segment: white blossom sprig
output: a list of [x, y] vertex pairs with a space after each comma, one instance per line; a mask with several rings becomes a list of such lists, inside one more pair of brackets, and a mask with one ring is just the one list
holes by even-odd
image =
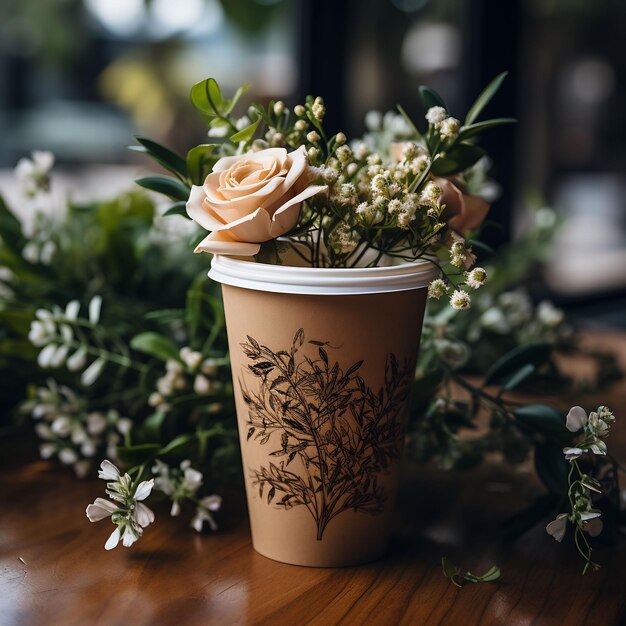
[[583, 471], [578, 461], [581, 456], [587, 453], [603, 456], [608, 452], [604, 439], [608, 436], [611, 424], [616, 419], [608, 407], [602, 406], [588, 415], [582, 407], [576, 406], [569, 410], [566, 420], [566, 427], [570, 432], [578, 433], [581, 439], [575, 446], [570, 446], [562, 449], [566, 459], [571, 464], [568, 476], [568, 497], [570, 512], [560, 513], [546, 527], [546, 531], [558, 541], [562, 541], [566, 533], [568, 522], [574, 526], [574, 542], [585, 563], [583, 570], [583, 575], [590, 569], [597, 570], [600, 566], [592, 560], [592, 548], [586, 536], [587, 534], [595, 538], [602, 530], [601, 511], [593, 506], [593, 495], [602, 493], [601, 484], [597, 479]]
[[143, 535], [143, 529], [155, 520], [154, 512], [142, 502], [150, 495], [154, 485], [154, 479], [138, 482], [134, 481], [128, 473], [122, 475], [117, 467], [108, 460], [104, 460], [100, 465], [99, 477], [107, 482], [106, 492], [110, 499], [98, 498], [86, 508], [86, 514], [90, 522], [97, 522], [109, 517], [116, 527], [105, 544], [105, 549], [110, 550], [116, 547], [121, 539], [123, 547], [130, 547]]
[[45, 369], [65, 367], [72, 372], [81, 372], [80, 381], [86, 387], [93, 385], [100, 376], [108, 363], [113, 364], [120, 368], [134, 368], [142, 371], [146, 367], [133, 359], [125, 343], [112, 339], [110, 347], [106, 342], [107, 330], [100, 322], [102, 298], [97, 295], [92, 297], [87, 306], [87, 317], [80, 317], [81, 305], [78, 300], [69, 301], [63, 310], [55, 305], [50, 310], [41, 308], [36, 311], [35, 318], [31, 324], [28, 338], [34, 346], [41, 348], [37, 360], [40, 367]]

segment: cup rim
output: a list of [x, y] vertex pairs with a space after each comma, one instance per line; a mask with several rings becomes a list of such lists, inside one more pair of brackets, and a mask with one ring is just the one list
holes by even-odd
[[314, 295], [358, 295], [404, 291], [424, 288], [439, 275], [439, 270], [434, 263], [425, 259], [390, 266], [367, 268], [321, 268], [263, 264], [247, 258], [214, 255], [208, 277], [222, 284], [248, 289], [289, 294]]

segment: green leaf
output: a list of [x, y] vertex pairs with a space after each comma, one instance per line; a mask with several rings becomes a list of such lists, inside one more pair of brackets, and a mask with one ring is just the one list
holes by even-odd
[[165, 195], [175, 200], [186, 201], [190, 193], [190, 187], [184, 184], [178, 180], [170, 177], [158, 176], [151, 176], [138, 179], [135, 182], [142, 187]]
[[548, 361], [551, 353], [551, 346], [547, 343], [531, 343], [516, 347], [504, 355], [493, 364], [486, 374], [484, 385], [501, 384], [508, 380], [510, 376], [526, 364], [532, 364], [537, 368]]
[[165, 446], [158, 451], [158, 456], [165, 456], [186, 445], [195, 438], [195, 434], [183, 434], [176, 437]]
[[420, 96], [425, 108], [428, 109], [435, 106], [440, 106], [447, 110], [447, 107], [441, 96], [435, 91], [431, 88], [427, 86], [421, 85], [418, 89]]
[[413, 131], [417, 140], [423, 139], [422, 135], [410, 117], [401, 105], [398, 104], [397, 107], [398, 110], [401, 114], [408, 125]]
[[189, 175], [193, 184], [198, 185], [202, 185], [206, 177], [219, 157], [215, 152], [219, 144], [201, 144], [188, 151], [186, 159]]
[[501, 392], [508, 391], [514, 389], [533, 375], [536, 369], [535, 364], [527, 363], [514, 373], [503, 386]]
[[550, 492], [558, 496], [562, 496], [567, 493], [568, 487], [568, 478], [569, 464], [565, 459], [562, 450], [562, 444], [551, 442], [546, 442], [536, 446], [534, 454], [534, 464], [537, 475]]
[[4, 245], [14, 252], [20, 253], [26, 242], [22, 232], [21, 223], [14, 214], [10, 211], [3, 198], [0, 195], [0, 236]]
[[159, 439], [161, 435], [161, 429], [164, 421], [167, 415], [167, 412], [162, 410], [156, 410], [153, 414], [149, 415], [143, 422], [140, 427], [143, 438], [150, 439]]
[[473, 165], [487, 153], [481, 148], [472, 144], [464, 143], [458, 143], [448, 152], [446, 152], [444, 157], [434, 160], [431, 170], [433, 174], [440, 176], [449, 176], [464, 171]]
[[480, 94], [468, 112], [464, 124], [466, 126], [471, 125], [499, 89], [508, 72], [503, 72], [494, 78]]
[[243, 141], [247, 141], [252, 138], [255, 132], [261, 121], [260, 117], [249, 126], [230, 136], [230, 140], [235, 143]]
[[467, 139], [480, 133], [488, 129], [503, 125], [515, 123], [518, 121], [514, 118], [497, 118], [478, 123], [462, 126], [459, 132], [458, 139], [460, 141]]
[[190, 219], [186, 211], [186, 201], [179, 201], [170, 206], [163, 214], [163, 216], [179, 215], [184, 217]]
[[187, 164], [184, 158], [156, 142], [141, 136], [135, 136], [136, 141], [142, 146], [129, 146], [131, 150], [140, 151], [143, 146], [145, 152], [166, 169], [185, 178], [188, 176]]
[[163, 361], [170, 359], [179, 360], [179, 350], [175, 343], [169, 338], [154, 332], [146, 332], [138, 335], [133, 338], [130, 343], [130, 347], [133, 349], [156, 358]]
[[251, 84], [248, 82], [238, 88], [233, 97], [226, 111], [226, 115], [230, 115], [236, 106], [241, 97], [249, 88]]
[[477, 577], [476, 582], [491, 582], [496, 580], [501, 577], [501, 572], [500, 568], [494, 565], [487, 572], [481, 576]]
[[531, 429], [542, 433], [555, 435], [568, 433], [565, 426], [565, 418], [561, 412], [547, 405], [541, 404], [530, 404], [514, 409], [513, 413], [516, 419], [522, 424]]
[[212, 116], [221, 114], [221, 108], [223, 101], [221, 91], [217, 82], [212, 77], [199, 82], [192, 87], [190, 95], [192, 104], [197, 110], [206, 115]]
[[148, 443], [131, 446], [117, 446], [117, 453], [120, 460], [127, 465], [139, 465], [144, 463], [156, 454], [161, 445], [157, 444]]

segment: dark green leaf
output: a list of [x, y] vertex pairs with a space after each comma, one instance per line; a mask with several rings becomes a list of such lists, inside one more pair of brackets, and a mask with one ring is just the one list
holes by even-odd
[[158, 456], [165, 456], [175, 451], [179, 448], [183, 447], [195, 438], [195, 434], [183, 434], [176, 437], [165, 446], [158, 451]]
[[[185, 178], [188, 176], [187, 164], [184, 158], [156, 142], [141, 136], [135, 136], [135, 138], [145, 150], [147, 154], [168, 170]], [[136, 149], [140, 146], [131, 146], [130, 149]]]
[[476, 135], [488, 129], [502, 125], [515, 123], [518, 121], [514, 118], [497, 118], [478, 123], [468, 125], [461, 128], [459, 133], [458, 140], [461, 141]]
[[553, 511], [559, 502], [559, 498], [551, 494], [546, 494], [536, 499], [532, 505], [504, 521], [501, 525], [505, 537], [509, 540], [514, 540], [532, 528], [547, 517]]
[[121, 446], [117, 448], [117, 454], [122, 462], [127, 465], [140, 465], [156, 455], [160, 447], [160, 444], [148, 444], [150, 443], [131, 446]]
[[502, 387], [502, 392], [511, 390], [515, 388], [524, 382], [533, 375], [536, 369], [535, 365], [527, 363], [514, 373]]
[[506, 381], [509, 377], [523, 366], [527, 364], [532, 364], [538, 369], [540, 366], [548, 361], [551, 353], [551, 348], [550, 344], [544, 343], [531, 343], [516, 347], [496, 361], [488, 371], [485, 378], [485, 386], [493, 384], [501, 384]]
[[259, 118], [249, 126], [230, 136], [230, 140], [235, 143], [243, 141], [247, 141], [251, 139], [255, 132], [261, 121], [261, 118]]
[[565, 459], [562, 450], [563, 446], [557, 443], [551, 442], [535, 446], [534, 463], [537, 474], [541, 480], [551, 493], [560, 496], [568, 492], [568, 475], [569, 467], [568, 463]]
[[421, 85], [418, 89], [420, 96], [425, 108], [428, 109], [435, 106], [440, 106], [447, 110], [447, 106], [439, 94], [428, 86]]
[[173, 178], [160, 176], [150, 176], [138, 179], [135, 182], [142, 187], [165, 195], [175, 200], [186, 201], [190, 193], [190, 188], [178, 180]]
[[565, 419], [561, 412], [547, 405], [541, 404], [530, 404], [514, 409], [513, 414], [520, 423], [533, 430], [546, 434], [566, 434]]
[[179, 201], [170, 206], [163, 214], [163, 216], [167, 216], [176, 215], [182, 216], [188, 219], [190, 219], [186, 211], [186, 201]]
[[410, 117], [401, 105], [397, 105], [397, 108], [410, 128], [412, 129], [415, 136], [415, 139], [420, 140], [422, 139], [422, 135]]
[[0, 236], [4, 244], [12, 251], [20, 253], [26, 242], [22, 232], [21, 224], [14, 214], [10, 211], [1, 195], [0, 198]]
[[468, 112], [465, 121], [465, 126], [472, 124], [499, 89], [501, 85], [508, 73], [504, 72], [494, 78], [485, 88], [480, 94]]
[[134, 337], [130, 343], [131, 348], [140, 352], [153, 356], [158, 359], [164, 361], [168, 359], [179, 360], [179, 350], [175, 343], [169, 338], [154, 332], [145, 332]]
[[463, 171], [474, 165], [479, 159], [483, 157], [486, 153], [483, 149], [472, 144], [464, 143], [458, 143], [448, 152], [446, 152], [444, 157], [434, 160], [431, 170], [434, 175], [441, 176], [449, 176]]

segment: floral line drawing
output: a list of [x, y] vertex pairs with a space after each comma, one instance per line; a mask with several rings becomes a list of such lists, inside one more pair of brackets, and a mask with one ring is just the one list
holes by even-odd
[[358, 361], [345, 370], [329, 358], [329, 343], [310, 339], [305, 347], [305, 332], [301, 327], [295, 334], [290, 349], [276, 352], [249, 336], [241, 346], [250, 362], [246, 369], [259, 381], [258, 391], [250, 391], [241, 378], [239, 383], [247, 410], [247, 440], [277, 447], [270, 454], [277, 462], [251, 470], [251, 478], [261, 498], [267, 488], [266, 501], [286, 510], [303, 505], [315, 521], [318, 541], [322, 539], [325, 528], [335, 517], [348, 510], [375, 515], [382, 512], [387, 496], [377, 477], [399, 459], [403, 440], [403, 414], [410, 389], [412, 370], [407, 360], [401, 366], [393, 353], [386, 360], [384, 382], [377, 393], [367, 387], [359, 372], [364, 361]]

